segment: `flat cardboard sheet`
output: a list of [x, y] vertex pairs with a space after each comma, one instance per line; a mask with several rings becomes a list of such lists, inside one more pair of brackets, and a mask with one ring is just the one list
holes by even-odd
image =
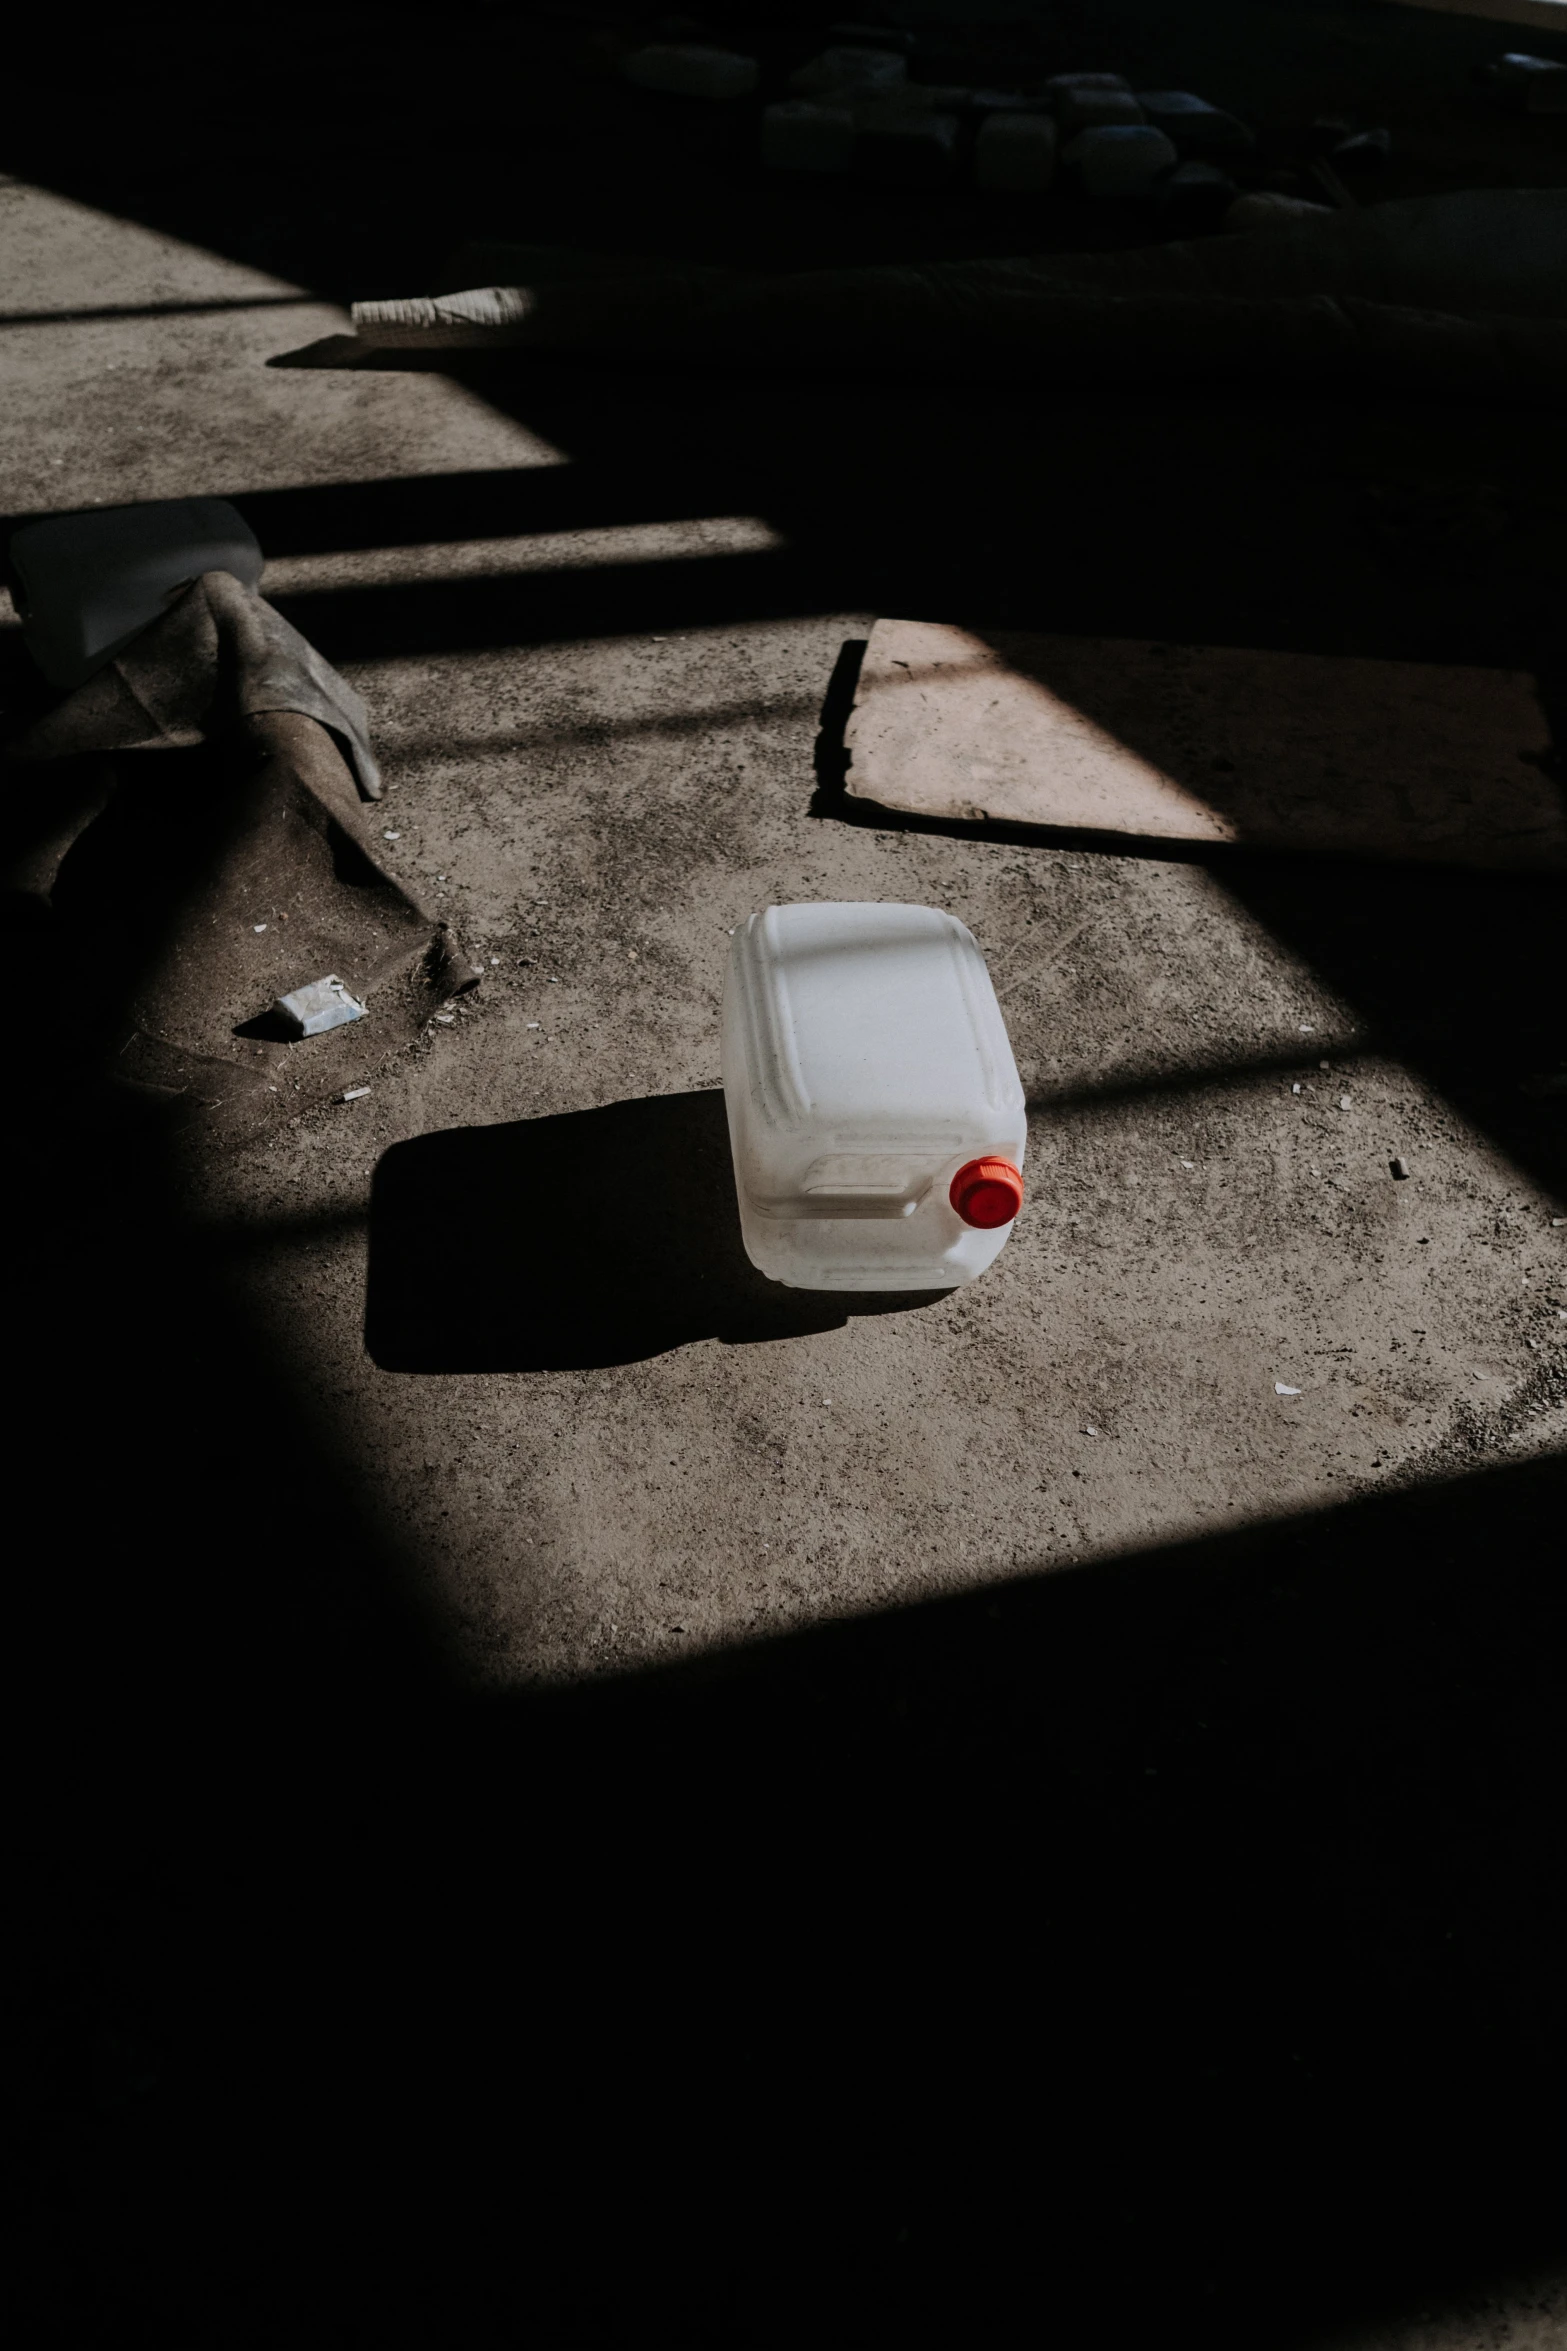
[[1567, 795], [1555, 777], [1548, 725], [1533, 678], [1521, 672], [1262, 649], [972, 631], [945, 624], [885, 619], [874, 624], [846, 734], [849, 795], [913, 815], [1179, 841], [1410, 859], [1501, 869], [1567, 871]]

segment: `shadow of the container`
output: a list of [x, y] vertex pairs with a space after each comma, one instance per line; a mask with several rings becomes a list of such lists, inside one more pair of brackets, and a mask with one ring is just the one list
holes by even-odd
[[367, 1350], [382, 1370], [425, 1373], [583, 1369], [640, 1361], [707, 1337], [742, 1345], [844, 1327], [851, 1314], [891, 1313], [925, 1305], [947, 1292], [808, 1293], [771, 1282], [750, 1265], [740, 1237], [722, 1095], [716, 1089], [634, 1100], [552, 1117], [429, 1134], [392, 1147], [377, 1166], [372, 1193], [366, 1329]]

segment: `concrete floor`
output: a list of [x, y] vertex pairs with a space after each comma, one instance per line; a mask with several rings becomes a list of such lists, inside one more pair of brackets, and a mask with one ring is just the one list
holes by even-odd
[[[1192, 1540], [1325, 1514], [1558, 1453], [1567, 1434], [1567, 1183], [1558, 1118], [1519, 1083], [1560, 1063], [1557, 896], [1524, 884], [1148, 857], [845, 823], [818, 789], [819, 731], [838, 653], [881, 610], [1048, 621], [1066, 605], [1200, 639], [1253, 607], [1259, 643], [1302, 637], [1344, 652], [1517, 661], [1469, 572], [1415, 581], [1353, 519], [1408, 435], [1441, 478], [1533, 480], [1539, 492], [1501, 558], [1537, 585], [1536, 519], [1567, 494], [1545, 419], [1479, 447], [1468, 418], [1076, 419], [1068, 480], [1053, 448], [990, 450], [961, 401], [901, 392], [878, 414], [863, 387], [762, 390], [269, 363], [342, 330], [343, 313], [287, 281], [35, 186], [0, 187], [8, 373], [0, 456], [9, 513], [198, 493], [238, 497], [269, 549], [268, 586], [370, 703], [398, 864], [489, 963], [454, 1025], [381, 1068], [369, 1099], [296, 1116], [232, 1155], [184, 1147], [181, 1229], [330, 1452], [356, 1515], [402, 1560], [452, 1687], [503, 1694], [598, 1679], [1100, 1561], [1179, 1559]], [[716, 1127], [719, 989], [732, 926], [768, 902], [820, 897], [918, 900], [961, 915], [989, 958], [1030, 1100], [1029, 1205], [998, 1265], [972, 1289], [897, 1311], [769, 1292], [739, 1258]], [[1378, 2347], [1567, 2341], [1554, 2288], [1367, 2324]], [[442, 1241], [411, 1269], [377, 1271], [376, 1189], [412, 1138], [453, 1137], [420, 1199]], [[514, 1225], [543, 1153], [569, 1150], [606, 1165], [592, 1229]], [[1216, 529], [1228, 561], [1148, 578], [1126, 517], [1155, 498], [1165, 530]], [[1259, 513], [1258, 433], [1277, 460]], [[969, 551], [946, 564], [957, 500]], [[1291, 570], [1334, 591], [1292, 599]], [[1041, 581], [1028, 547], [1063, 550]]]
[[[475, 1674], [503, 1684], [579, 1676], [1299, 1509], [1562, 1442], [1567, 1406], [1567, 1205], [1386, 1048], [1360, 1006], [1247, 910], [1222, 867], [852, 827], [813, 815], [813, 742], [838, 653], [874, 615], [836, 609], [682, 626], [687, 580], [787, 553], [787, 530], [756, 512], [279, 557], [266, 584], [303, 621], [345, 594], [394, 606], [398, 590], [613, 576], [650, 624], [675, 579], [671, 625], [348, 662], [374, 716], [398, 864], [491, 964], [480, 995], [361, 1103], [312, 1113], [199, 1174], [202, 1219], [243, 1233], [246, 1299], [345, 1438], [373, 1506], [407, 1531]], [[756, 906], [808, 897], [910, 899], [960, 914], [990, 959], [1031, 1103], [1029, 1209], [993, 1273], [970, 1290], [906, 1312], [853, 1313], [780, 1298], [766, 1335], [608, 1331], [581, 1365], [566, 1330], [517, 1329], [515, 1370], [462, 1363], [463, 1305], [449, 1300], [443, 1371], [381, 1369], [364, 1347], [367, 1224], [376, 1163], [405, 1137], [550, 1119], [596, 1150], [594, 1112], [716, 1086], [719, 995], [730, 930]], [[6, 192], [22, 276], [3, 299], [66, 313], [188, 303], [185, 314], [75, 318], [14, 330], [6, 479], [9, 510], [181, 494], [228, 494], [570, 464], [540, 435], [441, 375], [267, 367], [342, 321], [257, 274], [17, 186]], [[665, 1171], [622, 1165], [609, 1229], [528, 1234], [529, 1252], [581, 1248], [585, 1291], [644, 1246], [639, 1200]]]

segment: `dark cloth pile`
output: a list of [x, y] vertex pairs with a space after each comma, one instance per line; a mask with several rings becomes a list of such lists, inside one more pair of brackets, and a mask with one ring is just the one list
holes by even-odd
[[696, 271], [572, 279], [541, 269], [532, 283], [354, 306], [358, 338], [377, 349], [502, 347], [774, 372], [890, 371], [902, 379], [1015, 379], [1067, 392], [1221, 382], [1284, 392], [1339, 386], [1426, 396], [1559, 400], [1567, 395], [1567, 189], [1483, 191], [1391, 202], [1281, 226], [1121, 252], [876, 267], [767, 278]]
[[[157, 622], [10, 743], [2, 808], [9, 911], [49, 926], [52, 1015], [96, 1074], [234, 1124], [292, 1110], [359, 1082], [420, 1034], [431, 1012], [481, 976], [446, 926], [389, 871], [365, 806], [381, 794], [363, 701], [277, 612], [227, 572], [207, 572]], [[276, 999], [332, 972], [368, 1007], [365, 1019], [293, 1044], [271, 1009]]]

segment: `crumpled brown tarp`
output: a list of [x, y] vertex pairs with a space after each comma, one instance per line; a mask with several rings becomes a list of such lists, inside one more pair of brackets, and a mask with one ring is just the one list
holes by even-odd
[[892, 266], [720, 280], [692, 271], [570, 281], [541, 272], [537, 283], [353, 307], [358, 337], [374, 347], [510, 347], [775, 372], [882, 371], [944, 379], [1009, 378], [1069, 392], [1219, 380], [1284, 391], [1345, 386], [1419, 395], [1557, 400], [1567, 394], [1567, 189], [1482, 191], [1390, 202], [1284, 228], [1111, 253]]
[[[482, 976], [447, 926], [390, 872], [364, 800], [380, 791], [363, 701], [264, 600], [226, 573], [206, 573], [160, 620], [10, 744], [3, 810], [9, 904], [54, 917], [64, 1043], [106, 1076], [235, 1126], [291, 1110], [361, 1082], [421, 1034], [432, 1012]], [[321, 1037], [289, 1041], [271, 1010], [276, 998], [333, 972], [368, 1006], [367, 1017]]]
[[230, 573], [214, 569], [192, 582], [162, 616], [34, 726], [10, 750], [13, 757], [48, 760], [81, 752], [190, 747], [253, 717], [282, 710], [309, 717], [331, 731], [351, 765], [360, 793], [370, 801], [381, 798], [381, 776], [370, 745], [368, 712], [362, 698], [266, 600]]

